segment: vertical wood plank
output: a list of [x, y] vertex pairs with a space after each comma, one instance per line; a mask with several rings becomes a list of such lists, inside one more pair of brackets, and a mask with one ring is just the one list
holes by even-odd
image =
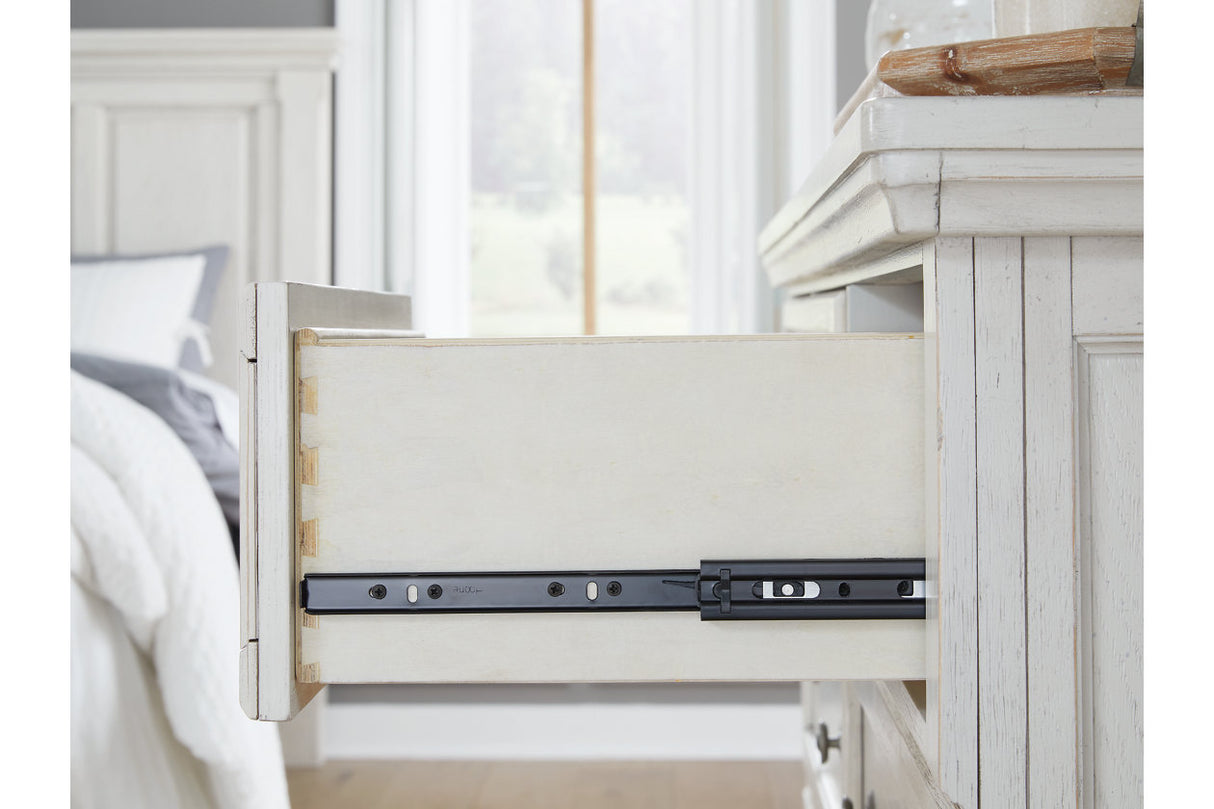
[[256, 585], [256, 612], [258, 623], [258, 717], [269, 719], [287, 719], [298, 709], [293, 693], [295, 684], [293, 591], [294, 579], [294, 402], [295, 385], [289, 345], [288, 288], [282, 284], [258, 284], [251, 294], [257, 295], [257, 384], [255, 390], [255, 437], [254, 474], [257, 484], [255, 517], [257, 550]]
[[1084, 725], [1082, 806], [1092, 808], [1143, 805], [1143, 782], [1143, 343], [1141, 337], [1081, 337], [1077, 352], [1080, 514], [1077, 524], [1080, 535], [1080, 568], [1082, 581], [1081, 682]]
[[254, 219], [249, 225], [249, 252], [243, 282], [270, 281], [294, 276], [280, 263], [279, 234], [284, 227], [284, 206], [280, 204], [279, 191], [280, 160], [276, 159], [280, 148], [282, 122], [278, 103], [267, 99], [258, 104], [253, 114], [253, 124], [250, 136], [250, 181], [253, 197], [248, 203]]
[[[280, 272], [273, 277], [285, 277], [317, 284], [331, 284], [331, 180], [328, 168], [331, 145], [331, 128], [317, 123], [331, 120], [329, 87], [332, 77], [325, 72], [284, 70], [277, 73], [276, 89], [280, 110], [278, 154], [279, 165], [278, 178], [282, 216], [277, 242]], [[324, 158], [323, 170], [316, 170], [317, 155]]]
[[[254, 461], [256, 457], [254, 404], [256, 387], [256, 363], [242, 360], [239, 379], [240, 415], [240, 532], [239, 555], [240, 584], [242, 592], [240, 607], [241, 644], [240, 689], [242, 707], [250, 718], [257, 718], [257, 605], [256, 601], [257, 563], [255, 535], [256, 515], [256, 482]], [[251, 291], [247, 297], [253, 298]]]
[[110, 177], [108, 116], [104, 107], [94, 104], [78, 103], [71, 107], [71, 249], [74, 254], [102, 254], [111, 250], [109, 240], [111, 212], [109, 203]]
[[1026, 807], [1027, 755], [1027, 693], [1025, 607], [1024, 395], [1022, 327], [1022, 241], [1014, 238], [979, 238], [974, 241], [975, 373], [976, 415], [978, 627], [980, 804], [1003, 807]]
[[1027, 632], [1026, 641], [1029, 717], [1028, 734], [1029, 806], [1078, 806], [1079, 796], [1076, 642], [1077, 574], [1074, 534], [1074, 419], [1070, 244], [1069, 238], [1033, 238], [1024, 240], [1023, 284], [1024, 340], [1025, 499]]
[[583, 131], [582, 182], [583, 226], [583, 334], [592, 335], [597, 333], [596, 234], [595, 110], [595, 7], [594, 0], [582, 0], [582, 39], [583, 59], [582, 82]]
[[974, 334], [974, 270], [973, 239], [937, 239], [924, 254], [925, 434], [937, 440], [926, 442], [925, 508], [926, 532], [925, 554], [928, 565], [929, 596], [933, 588], [937, 598], [929, 598], [926, 658], [928, 669], [928, 734], [926, 751], [943, 789], [962, 807], [978, 806], [978, 756], [973, 742], [978, 733], [977, 598], [975, 447]]

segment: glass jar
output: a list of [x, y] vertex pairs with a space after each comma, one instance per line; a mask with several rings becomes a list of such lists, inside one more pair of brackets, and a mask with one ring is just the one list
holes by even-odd
[[868, 11], [866, 41], [866, 60], [870, 71], [886, 51], [974, 40], [993, 38], [993, 13], [991, 0], [872, 0]]

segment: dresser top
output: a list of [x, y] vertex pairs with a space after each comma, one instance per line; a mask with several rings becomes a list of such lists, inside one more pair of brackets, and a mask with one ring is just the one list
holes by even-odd
[[796, 284], [809, 292], [905, 269], [917, 263], [914, 246], [937, 235], [1120, 235], [1142, 233], [1142, 96], [902, 97], [872, 99], [860, 105], [796, 194], [778, 211], [759, 236], [762, 260], [774, 286]]

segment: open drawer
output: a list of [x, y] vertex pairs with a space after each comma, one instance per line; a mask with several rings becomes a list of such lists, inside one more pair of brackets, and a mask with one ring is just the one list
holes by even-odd
[[[898, 559], [923, 557], [923, 342], [915, 335], [427, 340], [409, 333], [407, 298], [291, 284], [260, 284], [251, 289], [243, 451], [245, 507], [242, 517], [243, 639], [242, 701], [250, 717], [288, 719], [323, 683], [874, 679], [912, 679], [924, 677], [924, 620], [897, 618], [705, 621], [684, 601], [655, 606], [626, 600], [654, 579], [660, 583], [711, 569], [718, 578], [686, 591], [710, 601], [741, 563], [774, 560]], [[487, 603], [502, 573], [527, 573], [505, 610]], [[750, 580], [735, 587], [735, 607], [752, 597]], [[811, 577], [779, 568], [775, 573], [817, 589]], [[755, 580], [752, 598], [772, 598], [771, 586]]]

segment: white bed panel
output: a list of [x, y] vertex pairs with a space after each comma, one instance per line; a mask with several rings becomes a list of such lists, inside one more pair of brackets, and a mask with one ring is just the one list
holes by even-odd
[[209, 375], [235, 389], [237, 383], [240, 340], [240, 296], [249, 281], [296, 280], [322, 284], [330, 283], [331, 83], [337, 40], [332, 29], [82, 30], [72, 32], [72, 254], [171, 252], [222, 243], [231, 247], [229, 263], [215, 305], [210, 337], [215, 361]]

